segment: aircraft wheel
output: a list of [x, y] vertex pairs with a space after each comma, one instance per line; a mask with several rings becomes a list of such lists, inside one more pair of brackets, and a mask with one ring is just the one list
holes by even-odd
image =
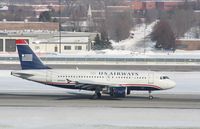
[[100, 98], [101, 98], [101, 93], [97, 93], [97, 97]]
[[149, 100], [152, 100], [153, 98], [152, 94], [151, 96], [151, 91], [149, 91]]
[[153, 98], [153, 96], [151, 94], [149, 97], [149, 100], [152, 100]]
[[94, 94], [91, 99], [97, 100], [96, 99], [98, 98], [96, 94]]
[[101, 98], [101, 93], [95, 93], [92, 97], [92, 99], [96, 99], [94, 100], [99, 99]]

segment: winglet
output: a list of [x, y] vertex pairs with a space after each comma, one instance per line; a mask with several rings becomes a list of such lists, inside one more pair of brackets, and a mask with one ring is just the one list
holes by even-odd
[[16, 41], [16, 45], [28, 45], [27, 41], [23, 39], [17, 39]]

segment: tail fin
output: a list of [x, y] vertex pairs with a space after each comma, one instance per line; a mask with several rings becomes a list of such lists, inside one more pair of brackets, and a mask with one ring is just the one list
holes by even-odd
[[41, 61], [31, 49], [26, 41], [27, 40], [19, 39], [17, 40], [16, 41], [16, 45], [18, 50], [19, 60], [20, 58], [21, 67], [23, 70], [28, 69], [49, 69], [49, 67], [43, 64]]

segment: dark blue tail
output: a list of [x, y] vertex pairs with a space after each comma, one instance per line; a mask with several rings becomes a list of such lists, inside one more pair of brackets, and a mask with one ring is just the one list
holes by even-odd
[[28, 45], [29, 44], [25, 41], [27, 40], [18, 39], [20, 40], [16, 40], [16, 44], [18, 51], [20, 61], [21, 65], [21, 67], [23, 70], [32, 69], [51, 69], [48, 66], [44, 65], [41, 61], [35, 54]]

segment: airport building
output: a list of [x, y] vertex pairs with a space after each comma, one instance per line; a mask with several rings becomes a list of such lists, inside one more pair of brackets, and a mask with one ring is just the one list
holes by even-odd
[[94, 40], [97, 34], [98, 33], [80, 32], [67, 32], [65, 31], [59, 32], [59, 23], [49, 22], [30, 22], [26, 19], [23, 21], [8, 21], [5, 19], [2, 21], [0, 21], [0, 53], [15, 53], [16, 51], [15, 39], [26, 39], [30, 46], [35, 52], [48, 53], [58, 52], [65, 53], [76, 53], [80, 51], [87, 51], [91, 50], [93, 40]]
[[15, 39], [26, 39], [30, 46], [35, 52], [40, 53], [52, 53], [56, 52], [67, 53], [76, 53], [80, 51], [87, 51], [91, 50], [92, 44], [95, 38], [97, 33], [79, 32], [68, 32], [48, 31], [29, 31], [25, 32], [15, 31], [11, 31], [7, 32], [1, 32], [0, 35], [0, 53], [15, 53], [16, 51]]

